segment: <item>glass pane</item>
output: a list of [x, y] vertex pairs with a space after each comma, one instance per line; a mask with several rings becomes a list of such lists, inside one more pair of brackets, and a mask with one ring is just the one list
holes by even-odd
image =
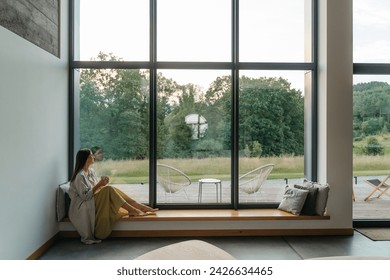
[[92, 148], [99, 151], [99, 157], [94, 166], [99, 176], [105, 175], [110, 177], [111, 184], [118, 187], [134, 199], [141, 202], [149, 203], [149, 79], [147, 70], [99, 69], [84, 69], [79, 71], [80, 81], [79, 85], [80, 95], [80, 145], [84, 148]]
[[[230, 137], [231, 117], [231, 80], [230, 71], [195, 70], [158, 71], [158, 93], [157, 116], [158, 120], [157, 151], [158, 160], [157, 171], [157, 179], [158, 183], [157, 198], [157, 203], [218, 203], [222, 202], [230, 203], [231, 199], [230, 183], [231, 179]], [[213, 179], [211, 180], [199, 181], [203, 179]]]
[[353, 112], [354, 116], [353, 121], [353, 173], [354, 177], [353, 184], [354, 203], [353, 204], [353, 219], [390, 219], [390, 190], [381, 196], [381, 191], [385, 191], [386, 187], [380, 187], [376, 192], [374, 187], [376, 182], [371, 180], [378, 179], [382, 181], [389, 175], [390, 163], [390, 76], [364, 76], [354, 75], [353, 98]]
[[115, 56], [127, 61], [147, 61], [149, 58], [149, 1], [139, 0], [80, 0], [80, 60], [93, 60], [102, 52], [108, 54], [112, 53]]
[[240, 47], [240, 61], [251, 62], [304, 62], [305, 34], [305, 0], [294, 1], [288, 0], [275, 0], [271, 1], [263, 0], [240, 0], [240, 23], [239, 27]]
[[390, 29], [390, 17], [388, 16], [390, 12], [390, 2], [382, 0], [353, 0], [353, 36], [354, 40], [353, 44], [354, 62], [365, 63], [390, 63], [390, 39], [388, 30]]
[[158, 1], [157, 20], [158, 20], [157, 57], [159, 61], [231, 61], [231, 2], [218, 0], [165, 0], [163, 1]]
[[304, 72], [298, 71], [281, 72], [277, 71], [241, 71], [240, 76], [239, 113], [239, 147], [240, 151], [239, 166], [239, 194], [241, 203], [280, 203], [283, 196], [286, 183], [292, 186], [296, 184], [302, 185], [304, 174]]

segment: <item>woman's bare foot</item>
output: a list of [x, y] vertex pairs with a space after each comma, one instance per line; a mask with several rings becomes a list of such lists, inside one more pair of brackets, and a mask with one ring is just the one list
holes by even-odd
[[144, 205], [143, 206], [141, 209], [141, 211], [146, 212], [155, 212], [159, 210], [158, 208], [152, 208], [148, 206]]
[[144, 216], [148, 215], [147, 212], [139, 211], [137, 211], [135, 212], [130, 213], [129, 211], [128, 216], [131, 217]]
[[126, 205], [124, 205], [128, 213], [128, 215], [129, 217], [144, 216], [146, 215], [145, 211], [143, 211], [134, 207]]

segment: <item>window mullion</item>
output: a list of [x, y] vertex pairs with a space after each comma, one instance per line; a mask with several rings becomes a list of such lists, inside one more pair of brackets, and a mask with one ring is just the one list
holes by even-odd
[[238, 105], [239, 97], [239, 71], [238, 67], [239, 59], [239, 16], [239, 0], [232, 0], [232, 60], [233, 64], [232, 75], [232, 129], [231, 138], [232, 147], [231, 172], [232, 176], [231, 183], [232, 188], [231, 191], [233, 204], [233, 208], [237, 210], [239, 205], [238, 176], [239, 178], [239, 168], [238, 164], [239, 160], [239, 154], [238, 143], [239, 139], [238, 130], [238, 119], [239, 109]]
[[149, 131], [150, 135], [149, 140], [149, 203], [152, 207], [156, 207], [157, 195], [156, 169], [157, 155], [157, 88], [157, 71], [156, 67], [157, 49], [157, 0], [150, 0], [150, 70], [149, 68], [150, 76], [150, 94]]

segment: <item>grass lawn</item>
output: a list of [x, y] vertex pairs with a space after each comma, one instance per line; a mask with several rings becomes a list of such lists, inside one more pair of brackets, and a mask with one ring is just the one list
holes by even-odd
[[[375, 137], [384, 148], [384, 155], [390, 155], [390, 133], [386, 133], [388, 134], [378, 135], [375, 136]], [[354, 155], [364, 156], [362, 151], [363, 151], [362, 147], [366, 145], [368, 137], [366, 137], [359, 140], [357, 140], [353, 142], [353, 151]]]
[[[182, 171], [190, 177], [192, 181], [196, 181], [202, 178], [218, 178], [222, 180], [230, 180], [231, 176], [231, 161], [230, 157], [209, 157], [211, 158], [175, 159], [159, 159], [158, 163], [166, 164], [177, 168]], [[97, 174], [110, 176], [112, 183], [133, 184], [149, 183], [149, 160], [105, 160], [94, 164]], [[364, 176], [385, 175], [390, 174], [390, 133], [375, 136], [379, 142], [384, 148], [384, 155], [376, 156], [371, 156], [363, 155], [362, 151], [362, 147], [367, 144], [367, 137], [353, 143], [353, 176]], [[271, 163], [276, 164], [268, 179], [300, 178], [304, 178], [304, 160], [303, 156], [282, 156], [280, 157], [268, 157], [254, 158], [240, 157], [239, 164], [239, 173], [242, 175], [260, 166]]]
[[[179, 169], [189, 176], [193, 182], [202, 178], [209, 177], [224, 180], [230, 180], [231, 176], [231, 165], [230, 158], [219, 157], [219, 158], [187, 159], [168, 159], [158, 160], [158, 163], [166, 164]], [[136, 184], [147, 183], [149, 180], [149, 164], [148, 160], [121, 160], [117, 161], [109, 160], [99, 162], [95, 162], [94, 167], [98, 174], [102, 175], [106, 175], [110, 177], [112, 183], [127, 183]], [[297, 178], [303, 178], [303, 157], [291, 157], [275, 157], [253, 158], [240, 158], [239, 166], [241, 175], [263, 165], [271, 163], [276, 164], [269, 178], [272, 179]]]
[[[158, 160], [158, 163], [166, 164], [177, 168], [182, 171], [190, 177], [192, 181], [196, 181], [202, 178], [218, 178], [222, 180], [230, 180], [231, 176], [231, 159], [228, 157], [211, 157], [199, 159], [198, 158], [190, 159], [164, 159]], [[353, 142], [353, 176], [365, 176], [386, 175], [390, 174], [390, 133], [376, 136], [379, 142], [384, 148], [384, 155], [376, 156], [368, 156], [362, 154], [362, 148], [367, 142], [366, 138]], [[96, 162], [94, 166], [98, 174], [110, 176], [112, 183], [125, 183], [140, 184], [149, 182], [149, 161], [147, 160], [105, 160], [100, 162]], [[239, 173], [242, 175], [256, 168], [266, 164], [273, 163], [275, 166], [268, 179], [300, 178], [304, 178], [304, 160], [303, 156], [282, 156], [280, 157], [268, 157], [254, 158], [240, 157], [239, 164]]]
[[[181, 170], [189, 176], [193, 182], [205, 177], [218, 178], [222, 180], [231, 180], [230, 172], [231, 168], [230, 163], [230, 158], [206, 158], [202, 159], [166, 159], [160, 160], [157, 162], [173, 166]], [[112, 183], [120, 183], [137, 184], [148, 183], [149, 179], [149, 164], [148, 160], [125, 160], [119, 161], [108, 160], [94, 163], [97, 174], [110, 176]], [[270, 163], [276, 164], [268, 179], [300, 178], [304, 178], [303, 169], [303, 157], [291, 157], [242, 158], [241, 157], [239, 163], [241, 175], [260, 166]], [[390, 174], [390, 155], [376, 156], [355, 155], [353, 159], [354, 169], [353, 176], [385, 175]]]

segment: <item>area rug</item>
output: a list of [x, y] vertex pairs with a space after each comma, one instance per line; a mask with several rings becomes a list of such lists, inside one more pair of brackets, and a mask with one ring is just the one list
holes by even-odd
[[176, 243], [159, 248], [144, 254], [136, 258], [136, 260], [234, 260], [235, 258], [231, 255], [225, 251], [220, 248], [213, 245], [207, 242], [199, 240], [190, 240]]
[[390, 228], [356, 228], [355, 230], [360, 233], [364, 235], [374, 241], [390, 241]]

